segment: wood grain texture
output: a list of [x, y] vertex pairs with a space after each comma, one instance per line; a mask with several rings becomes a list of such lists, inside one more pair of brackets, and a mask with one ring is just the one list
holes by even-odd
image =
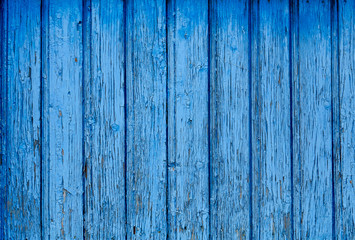
[[293, 95], [295, 104], [294, 113], [295, 118], [294, 147], [294, 183], [295, 187], [294, 198], [294, 215], [295, 239], [321, 239], [330, 238], [333, 233], [332, 211], [333, 207], [332, 192], [332, 138], [331, 73], [331, 14], [330, 3], [326, 1], [300, 1], [297, 16], [298, 37], [293, 45], [298, 47], [293, 63], [298, 64], [298, 69], [293, 74]]
[[210, 53], [211, 95], [211, 168], [211, 235], [212, 239], [250, 239], [250, 225], [249, 218], [250, 212], [249, 169], [250, 153], [249, 144], [250, 140], [249, 131], [249, 31], [248, 23], [249, 11], [248, 1], [216, 0], [212, 2], [210, 11], [211, 17], [211, 49]]
[[85, 6], [86, 15], [84, 28], [85, 34], [85, 71], [84, 75], [85, 127], [85, 159], [86, 163], [84, 168], [85, 184], [85, 239], [124, 239], [126, 230], [125, 225], [125, 151], [125, 109], [124, 86], [124, 13], [123, 2], [111, 0], [99, 1], [95, 0]]
[[82, 44], [82, 14], [83, 10], [82, 1], [76, 0], [48, 0], [43, 3], [43, 20], [42, 25], [44, 29], [43, 38], [43, 75], [43, 177], [43, 237], [47, 239], [83, 239], [83, 190], [82, 175], [83, 171], [82, 100], [82, 80], [83, 76], [82, 67], [83, 63]]
[[253, 239], [291, 239], [291, 206], [292, 202], [291, 195], [291, 138], [290, 95], [289, 60], [289, 6], [287, 1], [265, 1], [253, 2], [252, 6], [255, 20], [252, 35], [252, 57], [253, 72], [252, 77], [252, 107], [253, 111], [252, 134], [252, 152], [253, 206]]
[[169, 15], [173, 17], [169, 18], [168, 30], [169, 88], [168, 110], [169, 114], [168, 122], [169, 126], [169, 200], [169, 236], [173, 239], [207, 239], [210, 233], [209, 224], [209, 172], [208, 113], [209, 109], [208, 62], [208, 1], [200, 1], [198, 5], [193, 1], [183, 1], [177, 0], [169, 2]]
[[127, 50], [127, 81], [126, 85], [127, 103], [127, 180], [127, 239], [165, 239], [167, 234], [166, 208], [166, 188], [167, 184], [166, 171], [167, 164], [166, 133], [166, 88], [167, 72], [166, 49], [166, 8], [165, 1], [127, 1]]
[[7, 185], [7, 176], [6, 137], [7, 133], [6, 128], [6, 117], [7, 115], [6, 110], [7, 110], [6, 103], [6, 85], [7, 73], [6, 69], [7, 49], [7, 1], [5, 0], [0, 2], [0, 65], [1, 69], [0, 70], [0, 118], [0, 177], [1, 175], [0, 182], [0, 238], [5, 238], [6, 218], [6, 213], [7, 191], [6, 187]]
[[40, 124], [41, 102], [40, 89], [41, 84], [40, 73], [40, 56], [41, 52], [40, 29], [40, 1], [6, 1], [7, 20], [7, 36], [5, 44], [7, 44], [6, 57], [6, 77], [2, 79], [6, 97], [3, 99], [6, 110], [6, 153], [4, 161], [6, 164], [6, 173], [1, 176], [6, 178], [6, 208], [3, 239], [13, 239], [40, 238], [41, 230], [41, 217], [40, 213], [41, 203], [40, 186], [41, 182], [40, 173], [40, 134], [41, 128]]
[[338, 27], [338, 32], [336, 33], [339, 42], [337, 48], [339, 61], [332, 64], [338, 67], [338, 88], [334, 89], [338, 91], [339, 96], [337, 104], [338, 110], [339, 133], [340, 140], [339, 156], [335, 166], [335, 204], [336, 214], [335, 218], [336, 228], [336, 239], [354, 239], [355, 237], [355, 156], [355, 66], [355, 1], [344, 1], [339, 1], [335, 14], [338, 13]]
[[242, 0], [127, 0], [2, 0], [0, 7], [0, 239], [355, 239], [355, 139], [355, 82], [354, 78], [355, 48], [355, 0], [328, 1]]

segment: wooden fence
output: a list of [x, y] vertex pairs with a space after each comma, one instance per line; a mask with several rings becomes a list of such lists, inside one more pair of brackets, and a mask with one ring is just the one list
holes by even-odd
[[127, 0], [1, 0], [1, 88], [0, 239], [307, 239], [355, 239], [355, 0], [284, 1], [280, 0]]

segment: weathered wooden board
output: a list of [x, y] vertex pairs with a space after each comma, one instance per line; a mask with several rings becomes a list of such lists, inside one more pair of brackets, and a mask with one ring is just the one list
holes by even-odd
[[333, 224], [332, 220], [333, 204], [332, 167], [332, 110], [331, 48], [331, 10], [329, 1], [300, 1], [297, 11], [297, 21], [298, 35], [296, 43], [297, 49], [293, 63], [298, 65], [298, 69], [293, 75], [293, 100], [297, 103], [293, 112], [297, 120], [294, 124], [296, 131], [293, 143], [297, 149], [294, 153], [294, 184], [295, 188], [294, 195], [294, 229], [295, 239], [322, 239], [331, 238], [333, 234]]
[[127, 200], [127, 239], [165, 239], [167, 234], [167, 198], [166, 194], [167, 180], [166, 170], [167, 164], [166, 125], [166, 90], [167, 72], [166, 49], [166, 6], [165, 1], [128, 1], [126, 10], [127, 20], [126, 40], [127, 44], [126, 52], [127, 56], [126, 70], [127, 118]]
[[210, 57], [211, 110], [210, 108], [211, 128], [211, 174], [210, 178], [211, 184], [211, 239], [249, 239], [250, 233], [250, 182], [249, 173], [250, 151], [249, 146], [250, 140], [249, 77], [249, 6], [247, 1], [220, 0], [212, 1], [210, 13], [211, 22], [210, 37], [211, 44]]
[[1, 81], [0, 84], [0, 177], [0, 237], [5, 238], [5, 234], [7, 226], [5, 217], [7, 212], [6, 210], [7, 194], [6, 184], [7, 178], [7, 170], [6, 141], [6, 130], [7, 126], [6, 121], [7, 110], [6, 97], [6, 90], [7, 74], [6, 69], [7, 38], [7, 6], [6, 1], [1, 1], [0, 4], [0, 65], [1, 63], [0, 76]]
[[253, 232], [253, 239], [291, 239], [291, 165], [291, 139], [290, 94], [289, 33], [290, 29], [289, 24], [289, 5], [287, 1], [263, 1], [253, 2], [252, 9], [253, 16], [252, 31], [252, 90], [252, 176]]
[[4, 239], [15, 239], [40, 238], [41, 230], [41, 179], [40, 175], [41, 169], [40, 139], [41, 131], [40, 119], [41, 115], [41, 37], [41, 20], [40, 1], [31, 1], [6, 1], [7, 16], [7, 30], [5, 44], [7, 45], [6, 54], [6, 78], [2, 78], [2, 85], [5, 95], [2, 99], [6, 104], [6, 114], [3, 120], [6, 124], [5, 128], [1, 128], [6, 132], [6, 153], [4, 161], [1, 161], [5, 168], [6, 175], [1, 176], [4, 180], [6, 196], [2, 211], [6, 210], [4, 217]]
[[83, 88], [83, 80], [82, 22], [83, 2], [78, 0], [49, 0], [42, 3], [42, 25], [43, 29], [42, 44], [43, 108], [43, 128], [42, 149], [43, 153], [42, 166], [42, 177], [43, 185], [42, 189], [43, 209], [43, 238], [48, 239], [83, 239], [83, 233], [83, 135], [83, 110], [82, 106]]
[[126, 1], [104, 0], [2, 0], [0, 4], [1, 70], [0, 121], [0, 239], [355, 239], [355, 233], [355, 82], [354, 78], [355, 48], [355, 0], [328, 1], [206, 0], [132, 0]]
[[125, 53], [124, 42], [124, 5], [122, 1], [108, 0], [101, 1], [94, 0], [84, 6], [84, 56], [85, 60], [84, 71], [84, 88], [85, 116], [84, 121], [85, 133], [85, 163], [84, 167], [85, 187], [85, 239], [124, 239], [126, 230], [125, 225], [126, 218], [125, 210], [125, 116], [124, 73], [125, 69], [124, 60]]
[[208, 1], [201, 1], [197, 5], [195, 1], [177, 1], [169, 1], [169, 13], [168, 32], [169, 83], [168, 96], [169, 153], [169, 232], [170, 237], [174, 239], [207, 239], [209, 235], [209, 145], [208, 129], [209, 107], [208, 46]]
[[353, 239], [355, 235], [354, 231], [355, 227], [355, 140], [355, 1], [347, 1], [343, 0], [338, 3], [340, 5], [333, 7], [338, 7], [338, 15], [336, 20], [338, 21], [338, 31], [336, 35], [339, 41], [337, 46], [338, 62], [331, 63], [337, 67], [338, 75], [338, 101], [336, 107], [338, 107], [338, 130], [340, 134], [338, 154], [339, 158], [336, 159], [335, 166], [335, 201], [336, 217], [335, 215], [336, 230], [335, 237], [338, 239]]

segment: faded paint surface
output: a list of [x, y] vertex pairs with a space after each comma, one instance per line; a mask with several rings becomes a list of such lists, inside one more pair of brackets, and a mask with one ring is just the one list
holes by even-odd
[[168, 190], [169, 196], [168, 202], [169, 212], [169, 234], [172, 239], [206, 239], [209, 234], [209, 185], [208, 178], [209, 174], [208, 113], [208, 95], [209, 91], [208, 86], [208, 6], [207, 1], [201, 1], [198, 7], [194, 1], [187, 1], [178, 0], [169, 2], [169, 12], [170, 18], [168, 22], [168, 56], [169, 60], [168, 99], [168, 138], [169, 153], [168, 174], [169, 186]]
[[2, 0], [0, 8], [1, 63], [0, 182], [0, 239], [355, 239], [355, 47], [355, 0], [323, 1], [212, 0], [208, 1], [88, 0]]
[[[210, 77], [210, 87], [211, 149], [211, 173], [210, 177], [211, 187], [211, 239], [249, 239], [250, 233], [250, 214], [251, 214], [249, 189], [250, 185], [250, 167], [249, 163], [250, 155], [250, 126], [249, 115], [250, 111], [249, 86], [249, 20], [248, 16], [250, 8], [247, 2], [230, 0], [226, 1], [212, 1], [211, 22], [216, 24], [211, 25]], [[235, 209], [227, 212], [226, 209]]]
[[294, 172], [295, 178], [294, 185], [297, 189], [294, 193], [295, 199], [294, 203], [295, 239], [302, 239], [306, 238], [315, 239], [322, 239], [332, 237], [332, 213], [333, 209], [332, 184], [332, 98], [331, 87], [332, 83], [331, 72], [332, 61], [331, 48], [331, 4], [326, 1], [315, 1], [311, 3], [301, 0], [297, 9], [297, 16], [298, 38], [294, 43], [297, 47], [297, 58], [293, 62], [299, 68], [293, 76], [293, 99], [295, 103], [294, 113], [298, 119], [293, 123], [296, 131], [293, 144], [298, 149], [294, 151]]
[[337, 157], [334, 163], [335, 167], [334, 172], [335, 176], [335, 220], [336, 224], [335, 229], [335, 236], [339, 239], [351, 239], [355, 237], [355, 180], [355, 94], [355, 5], [355, 1], [344, 1], [339, 1], [338, 8], [339, 14], [337, 18], [338, 24], [337, 34], [338, 40], [335, 50], [337, 57], [337, 68], [335, 72], [337, 75], [337, 85], [332, 89], [338, 94], [332, 94], [338, 97], [333, 105], [337, 108], [336, 115], [333, 119], [337, 124], [334, 132], [338, 133], [336, 141], [338, 143], [336, 151]]
[[253, 19], [251, 49], [251, 57], [252, 75], [251, 79], [252, 137], [252, 217], [253, 224], [252, 235], [253, 239], [291, 239], [291, 159], [291, 120], [290, 115], [291, 111], [289, 61], [289, 49], [290, 45], [289, 34], [289, 6], [287, 1], [273, 1], [269, 3], [265, 0], [252, 4]]
[[83, 235], [83, 147], [83, 113], [83, 75], [82, 14], [83, 10], [82, 1], [76, 0], [49, 0], [43, 2], [42, 11], [42, 73], [42, 175], [42, 216], [43, 238], [82, 239]]
[[85, 239], [123, 239], [125, 235], [125, 175], [125, 131], [124, 64], [124, 14], [123, 2], [114, 0], [104, 1], [95, 0], [85, 3], [83, 16], [84, 46], [84, 119], [84, 148], [85, 156], [83, 169], [84, 181], [84, 199]]
[[41, 44], [40, 40], [41, 32], [41, 20], [40, 1], [29, 1], [3, 1], [3, 8], [7, 9], [7, 13], [3, 13], [3, 18], [6, 14], [7, 21], [6, 26], [1, 26], [8, 29], [2, 36], [6, 35], [7, 42], [3, 42], [3, 54], [1, 87], [2, 95], [1, 99], [3, 110], [1, 120], [2, 124], [1, 131], [5, 137], [2, 148], [1, 166], [2, 170], [1, 175], [2, 189], [0, 190], [2, 195], [2, 214], [1, 234], [0, 238], [13, 239], [40, 238], [41, 232], [40, 224], [41, 220], [41, 176], [41, 156], [40, 149], [41, 121], [41, 97], [40, 93], [41, 79]]
[[166, 49], [166, 2], [146, 0], [142, 1], [128, 1], [126, 7], [126, 79], [127, 143], [126, 176], [127, 190], [127, 239], [165, 239], [167, 235], [167, 219], [166, 195], [167, 177], [166, 173], [167, 159], [166, 130], [167, 126], [166, 119], [166, 90], [167, 72]]

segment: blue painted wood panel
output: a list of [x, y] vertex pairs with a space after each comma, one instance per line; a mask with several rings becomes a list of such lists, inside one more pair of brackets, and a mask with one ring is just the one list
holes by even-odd
[[355, 1], [339, 1], [338, 5], [333, 6], [339, 11], [335, 15], [338, 27], [336, 28], [338, 41], [336, 46], [337, 62], [333, 63], [337, 68], [337, 80], [338, 86], [334, 86], [334, 91], [337, 91], [336, 105], [333, 106], [338, 109], [337, 114], [334, 118], [338, 123], [336, 131], [339, 133], [338, 138], [337, 158], [335, 160], [335, 168], [334, 172], [335, 176], [335, 222], [336, 222], [335, 235], [338, 239], [350, 239], [354, 238], [355, 214], [355, 189], [354, 185], [355, 167], [355, 78], [354, 80], [355, 71]]
[[257, 239], [291, 239], [291, 155], [291, 113], [289, 52], [290, 42], [289, 38], [290, 24], [289, 4], [285, 1], [259, 1], [252, 4], [253, 23], [252, 28], [251, 54], [252, 76], [251, 80], [252, 136], [252, 211], [253, 227], [252, 238]]
[[7, 78], [2, 78], [2, 85], [5, 91], [2, 99], [9, 104], [5, 105], [6, 111], [3, 120], [6, 124], [2, 128], [5, 133], [6, 142], [4, 148], [6, 152], [2, 161], [5, 167], [6, 174], [2, 174], [5, 197], [2, 201], [6, 210], [3, 217], [6, 221], [5, 228], [3, 233], [6, 239], [40, 238], [41, 230], [41, 176], [41, 155], [40, 151], [41, 117], [41, 49], [41, 16], [40, 1], [23, 1], [19, 2], [5, 1], [7, 8], [7, 30], [6, 51], [5, 61]]
[[[222, 1], [217, 0], [212, 2], [210, 13], [210, 17], [212, 24], [210, 29], [211, 33], [210, 38], [211, 43], [210, 58], [210, 89], [211, 155], [211, 173], [210, 177], [211, 189], [211, 239], [250, 239], [250, 219], [251, 209], [249, 188], [251, 183], [249, 178], [250, 162], [250, 120], [249, 115], [250, 111], [249, 96], [250, 91], [249, 78], [249, 31], [248, 27], [249, 21], [249, 2], [232, 0]], [[226, 208], [231, 210], [226, 212]]]
[[169, 0], [41, 0], [2, 0], [0, 4], [1, 69], [0, 110], [0, 239], [355, 239], [355, 99], [354, 65], [355, 61], [355, 0], [328, 1], [204, 0], [195, 1]]
[[6, 223], [6, 202], [7, 197], [6, 188], [7, 171], [6, 156], [6, 129], [5, 131], [6, 123], [7, 108], [6, 105], [6, 96], [7, 74], [6, 68], [7, 38], [7, 5], [5, 1], [2, 1], [0, 5], [0, 39], [1, 37], [0, 46], [1, 53], [0, 62], [1, 66], [0, 75], [1, 80], [0, 87], [0, 150], [0, 175], [1, 173], [0, 182], [0, 192], [1, 190], [0, 199], [0, 236], [5, 239], [5, 232], [9, 229]]
[[332, 65], [331, 42], [331, 4], [327, 1], [315, 1], [311, 3], [306, 1], [299, 1], [297, 25], [299, 35], [296, 43], [298, 47], [297, 58], [294, 62], [298, 64], [298, 73], [293, 75], [294, 86], [293, 95], [297, 102], [297, 106], [294, 110], [298, 117], [298, 121], [294, 124], [298, 131], [297, 138], [293, 143], [298, 145], [294, 160], [295, 164], [294, 173], [297, 178], [294, 184], [297, 188], [294, 202], [295, 214], [294, 218], [295, 238], [300, 239], [308, 238], [313, 239], [322, 239], [331, 237], [333, 233], [333, 225], [332, 218], [333, 210], [332, 144], [332, 86], [331, 69]]
[[168, 97], [169, 115], [168, 119], [169, 135], [169, 163], [168, 168], [169, 172], [169, 233], [172, 239], [206, 239], [209, 235], [209, 140], [208, 136], [209, 130], [209, 93], [208, 60], [208, 1], [201, 1], [198, 5], [193, 1], [185, 1], [177, 0], [168, 2], [170, 9], [169, 14], [173, 16], [168, 24], [169, 36], [168, 48], [169, 58], [169, 80]]
[[125, 70], [124, 59], [124, 22], [124, 4], [120, 1], [109, 0], [105, 1], [85, 1], [83, 17], [84, 70], [84, 94], [83, 98], [84, 104], [84, 146], [85, 156], [83, 169], [85, 190], [84, 196], [85, 239], [124, 239], [126, 230], [125, 225], [125, 133], [125, 90], [124, 74]]
[[83, 239], [83, 139], [82, 135], [83, 127], [83, 47], [82, 18], [83, 6], [82, 1], [76, 0], [49, 0], [42, 2], [42, 25], [43, 29], [42, 46], [42, 114], [42, 197], [43, 201], [42, 210], [42, 237], [48, 239]]
[[128, 1], [126, 7], [126, 61], [126, 83], [127, 143], [126, 173], [127, 235], [127, 239], [165, 239], [167, 235], [167, 162], [167, 149], [166, 138], [167, 120], [166, 109], [167, 105], [166, 92], [167, 73], [166, 48], [166, 5], [164, 1], [147, 1]]

